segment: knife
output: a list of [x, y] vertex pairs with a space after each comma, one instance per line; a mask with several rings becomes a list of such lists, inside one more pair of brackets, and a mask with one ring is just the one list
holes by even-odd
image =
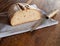
[[[57, 9], [55, 10], [49, 14], [47, 15], [45, 15], [46, 20], [47, 19], [51, 19], [54, 15], [55, 17], [55, 14], [58, 14], [56, 13], [60, 11]], [[31, 32], [36, 29], [44, 20], [43, 19], [41, 23], [41, 20], [39, 19], [31, 28], [30, 30]]]

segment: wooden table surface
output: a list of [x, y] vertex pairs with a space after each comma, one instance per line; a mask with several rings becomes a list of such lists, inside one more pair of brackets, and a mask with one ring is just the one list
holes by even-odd
[[[28, 32], [26, 33], [16, 35], [7, 37], [6, 38], [2, 38], [2, 40], [0, 42], [0, 46], [60, 46], [60, 14], [59, 13], [53, 18], [59, 21], [59, 24], [45, 28], [37, 30], [32, 32]], [[44, 1], [42, 0], [39, 2], [38, 0], [39, 3], [42, 2]], [[37, 5], [41, 6], [39, 4]], [[41, 4], [42, 4], [43, 3], [41, 3]]]
[[4, 38], [2, 38], [2, 40], [0, 42], [0, 46], [60, 46], [60, 14], [59, 13], [53, 18], [59, 21], [59, 24], [49, 27], [41, 29], [31, 32], [29, 32], [25, 33], [12, 36]]

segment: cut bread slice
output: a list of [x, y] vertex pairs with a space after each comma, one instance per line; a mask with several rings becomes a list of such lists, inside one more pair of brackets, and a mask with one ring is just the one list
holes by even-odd
[[28, 22], [41, 19], [41, 15], [38, 11], [34, 10], [26, 10], [24, 11], [17, 11], [13, 16], [11, 19], [11, 25], [14, 25], [12, 26], [16, 25]]
[[[22, 9], [22, 10], [18, 8], [20, 7], [15, 6], [13, 8], [12, 6], [9, 10], [9, 12], [10, 24], [13, 26], [25, 23], [33, 21], [38, 20], [42, 18], [41, 16], [42, 16], [41, 12], [35, 9]], [[15, 7], [19, 9], [20, 10], [16, 10], [14, 9]]]

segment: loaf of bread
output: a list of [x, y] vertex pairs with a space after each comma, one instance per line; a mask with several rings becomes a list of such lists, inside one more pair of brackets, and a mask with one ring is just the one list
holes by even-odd
[[33, 1], [31, 0], [0, 0], [0, 12], [3, 12], [8, 10], [11, 5], [17, 3], [18, 2], [22, 2], [23, 3], [24, 2], [29, 4]]
[[10, 16], [8, 16], [10, 20], [10, 24], [13, 26], [21, 24], [28, 22], [29, 22], [41, 19], [42, 14], [41, 13], [41, 12], [35, 9], [33, 9], [29, 8], [29, 5], [27, 4], [21, 3], [17, 3], [15, 4], [14, 4], [10, 7], [8, 11], [9, 15]]

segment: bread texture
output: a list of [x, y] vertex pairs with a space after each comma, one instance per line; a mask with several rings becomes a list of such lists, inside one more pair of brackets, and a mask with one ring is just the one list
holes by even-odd
[[11, 6], [8, 12], [9, 14], [10, 24], [13, 26], [25, 23], [37, 20], [41, 19], [42, 14], [41, 13], [41, 12], [35, 9], [30, 9], [23, 6], [22, 7], [22, 8], [17, 6], [16, 4], [15, 4]]

